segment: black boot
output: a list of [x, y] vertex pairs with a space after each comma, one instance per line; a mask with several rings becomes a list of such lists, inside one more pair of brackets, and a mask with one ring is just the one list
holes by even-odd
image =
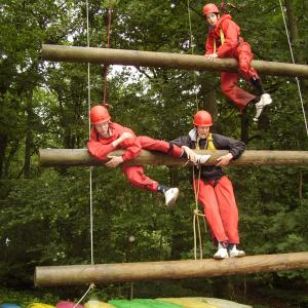
[[258, 95], [260, 96], [265, 93], [261, 80], [258, 78], [253, 77], [253, 78], [250, 79], [251, 84], [253, 85], [256, 90]]

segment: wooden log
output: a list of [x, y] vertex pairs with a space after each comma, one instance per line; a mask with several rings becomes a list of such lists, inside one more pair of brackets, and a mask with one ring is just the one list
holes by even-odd
[[[82, 47], [54, 45], [43, 45], [41, 52], [43, 60], [59, 61], [78, 62], [100, 64], [113, 64], [152, 67], [205, 71], [226, 71], [235, 72], [239, 69], [236, 59], [214, 59], [210, 60], [200, 55], [194, 55], [160, 52], [114, 49], [104, 48]], [[288, 63], [254, 60], [251, 65], [262, 74], [281, 76], [299, 77], [308, 78], [308, 65], [294, 64]]]
[[[308, 151], [262, 151], [246, 150], [239, 159], [231, 162], [231, 166], [250, 166], [273, 165], [308, 165]], [[83, 166], [104, 166], [104, 161], [97, 160], [89, 155], [87, 149], [40, 149], [39, 152], [41, 166], [46, 167], [60, 167]], [[129, 162], [129, 164], [154, 165], [185, 166], [187, 160], [173, 158], [165, 154], [151, 152], [143, 150], [137, 158]], [[214, 165], [218, 157], [228, 152], [226, 151], [195, 151], [202, 154], [211, 154], [211, 157], [205, 165]], [[123, 151], [115, 151], [109, 155], [121, 155]]]
[[266, 255], [249, 256], [241, 258], [231, 258], [219, 261], [213, 259], [149, 262], [110, 264], [62, 266], [36, 267], [35, 274], [35, 285], [41, 287], [67, 285], [80, 285], [94, 283], [106, 283], [149, 280], [178, 279], [219, 276], [266, 272], [272, 272], [288, 270], [303, 269], [308, 268], [308, 252]]

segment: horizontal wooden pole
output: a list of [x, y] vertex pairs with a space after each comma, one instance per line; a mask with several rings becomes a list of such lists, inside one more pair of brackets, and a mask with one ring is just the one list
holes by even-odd
[[266, 272], [272, 272], [288, 270], [303, 269], [308, 268], [308, 252], [266, 255], [249, 256], [241, 258], [232, 258], [219, 261], [213, 259], [169, 261], [111, 264], [85, 265], [37, 267], [35, 271], [35, 285], [41, 287], [67, 285], [80, 285], [94, 283], [107, 283], [133, 281], [151, 280], [176, 279], [207, 277]]
[[[82, 47], [55, 45], [42, 45], [41, 56], [45, 60], [91, 63], [98, 64], [113, 64], [152, 67], [205, 71], [229, 71], [234, 72], [238, 70], [238, 65], [236, 59], [214, 59], [210, 60], [200, 55], [193, 55], [162, 52], [158, 52], [131, 50], [115, 49], [104, 48]], [[294, 64], [288, 63], [254, 60], [251, 65], [262, 74], [282, 76], [299, 77], [308, 78], [308, 65]]]
[[[308, 151], [266, 151], [246, 150], [238, 160], [232, 161], [231, 166], [250, 166], [273, 165], [308, 165]], [[40, 149], [39, 152], [41, 166], [46, 167], [60, 167], [83, 166], [103, 166], [105, 162], [103, 161], [97, 160], [90, 156], [87, 149]], [[129, 164], [150, 165], [186, 166], [187, 160], [173, 158], [165, 154], [146, 151], [142, 151], [140, 155], [135, 159], [129, 162]], [[227, 153], [227, 151], [195, 151], [204, 154], [211, 154], [211, 157], [205, 165], [212, 165], [216, 164], [216, 159], [220, 156]], [[121, 155], [122, 151], [117, 151], [110, 154], [111, 155]]]

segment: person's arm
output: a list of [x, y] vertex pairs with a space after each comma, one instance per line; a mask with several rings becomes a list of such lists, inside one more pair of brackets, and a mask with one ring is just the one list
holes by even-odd
[[205, 56], [210, 55], [208, 54], [213, 54], [214, 52], [214, 39], [213, 35], [212, 35], [209, 33], [206, 40], [205, 45]]
[[239, 26], [231, 20], [226, 20], [221, 24], [221, 28], [224, 34], [225, 38], [224, 43], [218, 48], [217, 53], [218, 57], [221, 58], [225, 57], [228, 53], [238, 45], [239, 35]]
[[122, 147], [120, 148], [124, 148], [124, 152], [122, 156], [124, 162], [125, 161], [131, 160], [137, 157], [140, 153], [142, 148], [139, 142], [136, 138], [136, 136], [131, 137], [133, 138], [129, 138], [122, 142], [120, 146]]
[[184, 146], [189, 146], [189, 137], [187, 136], [181, 136], [169, 142], [172, 144], [179, 146], [179, 147]]
[[125, 152], [120, 156], [109, 156], [109, 158], [111, 158], [105, 165], [110, 168], [114, 168], [126, 161], [131, 160], [138, 156], [141, 150], [141, 146], [132, 130], [128, 128], [115, 123], [113, 123], [113, 128], [119, 136], [119, 138], [112, 143]]
[[218, 158], [217, 161], [218, 161], [217, 166], [227, 166], [230, 162], [231, 160], [235, 160], [239, 158], [244, 151], [245, 149], [245, 143], [243, 142], [232, 138], [217, 134], [214, 134], [214, 143], [217, 148], [218, 149], [223, 150], [227, 150], [230, 152], [229, 153]]
[[115, 148], [112, 143], [104, 145], [97, 141], [96, 138], [96, 133], [93, 128], [90, 136], [90, 140], [87, 143], [87, 147], [88, 151], [91, 155], [97, 159], [101, 160], [105, 160], [107, 159], [107, 155], [115, 149]]
[[188, 136], [181, 136], [171, 141], [170, 143], [178, 146], [182, 148], [186, 155], [186, 158], [191, 161], [196, 161], [196, 154], [190, 147], [190, 137]]

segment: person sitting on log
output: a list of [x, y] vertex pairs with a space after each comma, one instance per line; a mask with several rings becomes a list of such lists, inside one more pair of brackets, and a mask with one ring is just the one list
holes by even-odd
[[244, 251], [238, 249], [239, 240], [238, 223], [238, 210], [231, 181], [224, 173], [221, 167], [226, 166], [233, 160], [238, 159], [245, 149], [244, 143], [222, 135], [211, 133], [210, 129], [213, 124], [211, 114], [203, 110], [199, 110], [194, 116], [193, 123], [194, 127], [187, 136], [183, 136], [171, 141], [174, 145], [181, 146], [185, 151], [189, 159], [194, 162], [197, 158], [194, 149], [215, 150], [228, 150], [229, 153], [219, 157], [215, 166], [207, 166], [195, 167], [193, 183], [196, 194], [199, 202], [203, 208], [205, 217], [210, 228], [214, 240], [218, 245], [217, 252], [212, 256], [216, 259], [224, 259], [230, 257], [241, 257], [245, 255]]
[[[127, 161], [132, 160], [139, 155], [142, 149], [153, 151], [158, 151], [169, 155], [176, 158], [187, 158], [185, 151], [181, 148], [162, 140], [156, 140], [146, 136], [136, 136], [132, 130], [117, 123], [111, 121], [111, 117], [106, 106], [98, 105], [90, 109], [90, 117], [92, 128], [87, 147], [90, 154], [97, 159], [102, 160], [108, 160], [104, 165], [110, 168], [114, 168], [122, 164]], [[165, 205], [170, 206], [176, 202], [179, 192], [178, 188], [172, 188], [161, 184], [145, 175], [143, 166], [139, 165], [129, 165], [123, 164], [122, 170], [128, 180], [133, 186], [155, 192], [163, 193], [165, 197]], [[195, 155], [194, 160], [200, 164], [205, 163], [208, 158], [208, 155]], [[125, 152], [120, 156], [110, 156], [109, 154], [117, 149], [121, 149]]]
[[[256, 70], [250, 65], [253, 58], [253, 54], [251, 50], [251, 46], [240, 36], [240, 28], [232, 19], [231, 15], [227, 14], [220, 15], [219, 8], [214, 4], [210, 3], [203, 6], [203, 15], [209, 25], [209, 32], [205, 44], [205, 56], [207, 59], [224, 58], [235, 58], [239, 64], [239, 73], [223, 72], [221, 74], [221, 88], [223, 93], [243, 112], [249, 103], [255, 103], [256, 111], [253, 121], [257, 122], [265, 106], [272, 104], [272, 99], [270, 95], [264, 91], [261, 80]], [[241, 75], [254, 86], [257, 92], [257, 96], [254, 95], [244, 90], [236, 85]]]

